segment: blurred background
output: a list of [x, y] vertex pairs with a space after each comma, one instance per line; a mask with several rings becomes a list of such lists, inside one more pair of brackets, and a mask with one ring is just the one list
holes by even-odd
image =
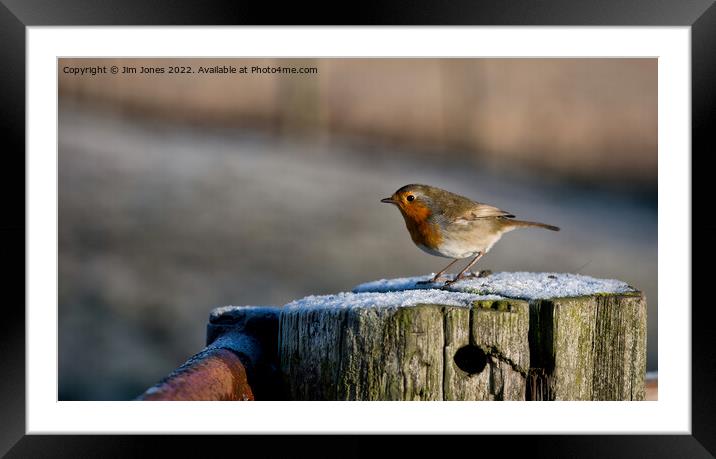
[[[476, 267], [496, 271], [555, 271], [621, 279], [646, 292], [649, 306], [648, 371], [657, 371], [657, 59], [59, 59], [59, 400], [124, 400], [134, 398], [203, 347], [209, 310], [222, 305], [282, 305], [306, 295], [343, 292], [364, 281], [431, 273], [443, 268], [447, 260], [427, 255], [412, 245], [399, 211], [378, 201], [407, 183], [427, 183], [500, 207], [522, 218], [561, 226], [559, 234], [535, 229], [508, 233]], [[64, 67], [109, 66], [180, 66], [274, 66], [317, 69], [316, 73], [212, 74], [68, 74]]]

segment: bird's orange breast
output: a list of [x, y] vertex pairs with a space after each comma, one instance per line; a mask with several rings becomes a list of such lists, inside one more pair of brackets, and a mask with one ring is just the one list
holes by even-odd
[[415, 244], [422, 245], [432, 249], [438, 247], [442, 241], [442, 237], [440, 233], [440, 227], [435, 223], [428, 222], [432, 211], [426, 206], [414, 204], [401, 209], [407, 227], [412, 239]]

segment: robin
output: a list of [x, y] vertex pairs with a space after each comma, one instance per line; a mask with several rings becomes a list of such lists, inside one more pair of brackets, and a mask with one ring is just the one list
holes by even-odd
[[[558, 227], [542, 223], [516, 220], [512, 214], [493, 206], [475, 201], [439, 188], [418, 184], [410, 184], [398, 189], [391, 197], [380, 200], [382, 202], [396, 205], [402, 214], [413, 242], [422, 250], [432, 255], [455, 259], [430, 280], [422, 283], [432, 283], [443, 281], [448, 285], [465, 277], [469, 269], [483, 256], [488, 252], [504, 233], [520, 228], [537, 227], [559, 232]], [[458, 260], [473, 257], [466, 267], [452, 280], [440, 277]]]

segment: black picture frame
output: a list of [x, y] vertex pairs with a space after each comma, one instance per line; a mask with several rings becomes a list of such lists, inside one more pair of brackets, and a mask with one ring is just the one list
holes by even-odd
[[[693, 164], [714, 150], [714, 130], [707, 115], [716, 112], [716, 11], [713, 0], [641, 0], [633, 1], [521, 0], [457, 1], [438, 3], [386, 1], [347, 5], [336, 3], [334, 9], [296, 2], [283, 5], [236, 1], [65, 0], [0, 0], [0, 102], [4, 143], [0, 223], [5, 270], [3, 286], [14, 298], [3, 306], [0, 331], [0, 453], [12, 457], [131, 457], [146, 451], [147, 443], [186, 454], [203, 453], [225, 447], [247, 451], [256, 446], [264, 455], [280, 457], [277, 447], [290, 446], [293, 456], [304, 454], [319, 457], [364, 456], [375, 452], [375, 439], [364, 436], [335, 436], [320, 440], [320, 450], [311, 437], [281, 437], [282, 441], [260, 437], [207, 436], [51, 435], [25, 435], [25, 311], [25, 202], [25, 33], [28, 26], [137, 25], [387, 25], [626, 26], [691, 26], [692, 100], [692, 216], [692, 237], [693, 287], [707, 285], [711, 269], [697, 268], [696, 259], [713, 260], [716, 226], [698, 220], [710, 212], [708, 187], [698, 186], [694, 173], [708, 174], [708, 168], [695, 168]], [[692, 435], [521, 435], [509, 439], [509, 453], [543, 457], [713, 457], [716, 453], [716, 397], [712, 388], [716, 364], [716, 351], [711, 338], [711, 304], [696, 302], [698, 289], [693, 289], [692, 326]], [[412, 436], [391, 442], [406, 455], [446, 440], [423, 436]], [[458, 439], [474, 448], [479, 443], [507, 441], [499, 436]], [[687, 312], [689, 304], [679, 307]]]

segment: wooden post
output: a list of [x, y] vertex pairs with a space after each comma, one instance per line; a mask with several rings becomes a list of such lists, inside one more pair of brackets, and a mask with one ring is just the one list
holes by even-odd
[[392, 291], [378, 288], [375, 292], [365, 291], [305, 299], [285, 306], [281, 311], [279, 323], [279, 353], [281, 372], [291, 400], [643, 400], [646, 356], [646, 299], [634, 289], [600, 292], [580, 296], [530, 299], [495, 296], [495, 292], [474, 292], [473, 287], [457, 291], [428, 290]]

